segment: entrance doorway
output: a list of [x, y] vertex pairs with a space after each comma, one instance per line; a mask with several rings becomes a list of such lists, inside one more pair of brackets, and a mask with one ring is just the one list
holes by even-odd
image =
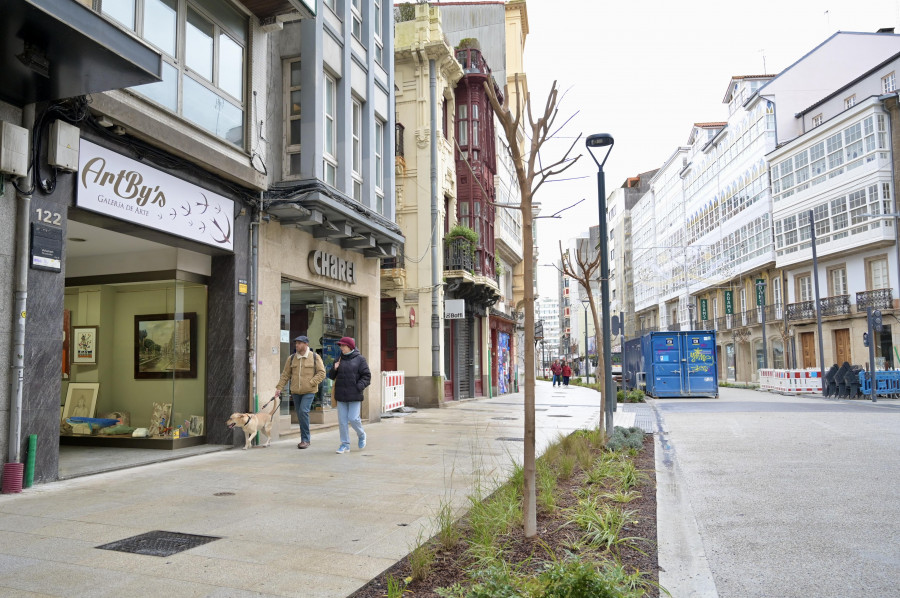
[[817, 367], [816, 359], [815, 340], [815, 332], [804, 332], [800, 334], [801, 340], [801, 347], [803, 364], [803, 368], [809, 369], [813, 369]]
[[381, 361], [382, 371], [395, 371], [398, 369], [397, 362], [397, 324], [396, 309], [397, 305], [396, 300], [392, 298], [381, 299]]
[[839, 366], [846, 362], [852, 364], [852, 361], [850, 345], [850, 333], [849, 329], [838, 329], [834, 331], [835, 363]]

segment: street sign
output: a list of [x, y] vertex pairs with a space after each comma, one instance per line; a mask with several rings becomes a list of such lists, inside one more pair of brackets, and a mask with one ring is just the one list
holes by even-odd
[[700, 311], [701, 321], [708, 321], [708, 299], [700, 299]]
[[731, 315], [734, 313], [733, 308], [733, 291], [727, 289], [724, 293], [725, 315]]
[[761, 307], [765, 305], [765, 286], [766, 284], [764, 279], [756, 279], [756, 298], [757, 306]]

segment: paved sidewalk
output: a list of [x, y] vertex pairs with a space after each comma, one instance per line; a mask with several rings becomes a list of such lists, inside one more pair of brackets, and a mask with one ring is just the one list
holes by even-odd
[[[266, 596], [345, 597], [407, 554], [419, 535], [430, 537], [434, 512], [448, 499], [461, 513], [476, 482], [487, 488], [505, 477], [513, 460], [521, 461], [522, 441], [523, 431], [523, 398], [521, 393], [488, 400], [468, 401], [367, 425], [368, 448], [337, 456], [337, 429], [313, 433], [311, 449], [296, 450], [296, 439], [280, 441], [266, 449], [232, 450], [37, 486], [19, 495], [0, 495], [0, 596], [136, 596], [223, 597]], [[538, 455], [557, 435], [599, 424], [599, 393], [580, 388], [557, 389], [538, 381], [537, 402]], [[96, 549], [100, 545], [155, 530], [222, 537], [218, 540], [166, 558]]]

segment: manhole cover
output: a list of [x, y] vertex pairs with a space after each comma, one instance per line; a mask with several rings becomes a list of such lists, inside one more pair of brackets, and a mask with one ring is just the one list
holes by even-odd
[[517, 419], [518, 418], [512, 417], [493, 417], [492, 420], [511, 420], [513, 421]]
[[557, 414], [551, 414], [547, 416], [549, 417], [564, 418], [569, 418], [573, 417], [571, 415]]
[[524, 438], [512, 437], [500, 437], [496, 440], [505, 441], [520, 442], [524, 442]]
[[101, 549], [118, 551], [136, 554], [165, 557], [220, 539], [219, 537], [188, 534], [158, 530], [95, 547]]
[[232, 492], [219, 492], [214, 494], [214, 496], [220, 497], [229, 496], [233, 496], [236, 494]]

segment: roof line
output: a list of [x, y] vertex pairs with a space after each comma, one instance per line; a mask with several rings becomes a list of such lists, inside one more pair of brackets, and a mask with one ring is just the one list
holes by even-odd
[[871, 69], [827, 96], [801, 111], [795, 114], [795, 118], [799, 118], [828, 101], [837, 96], [848, 88], [868, 77], [873, 73], [881, 69], [888, 64], [900, 58], [900, 52], [898, 52]]

